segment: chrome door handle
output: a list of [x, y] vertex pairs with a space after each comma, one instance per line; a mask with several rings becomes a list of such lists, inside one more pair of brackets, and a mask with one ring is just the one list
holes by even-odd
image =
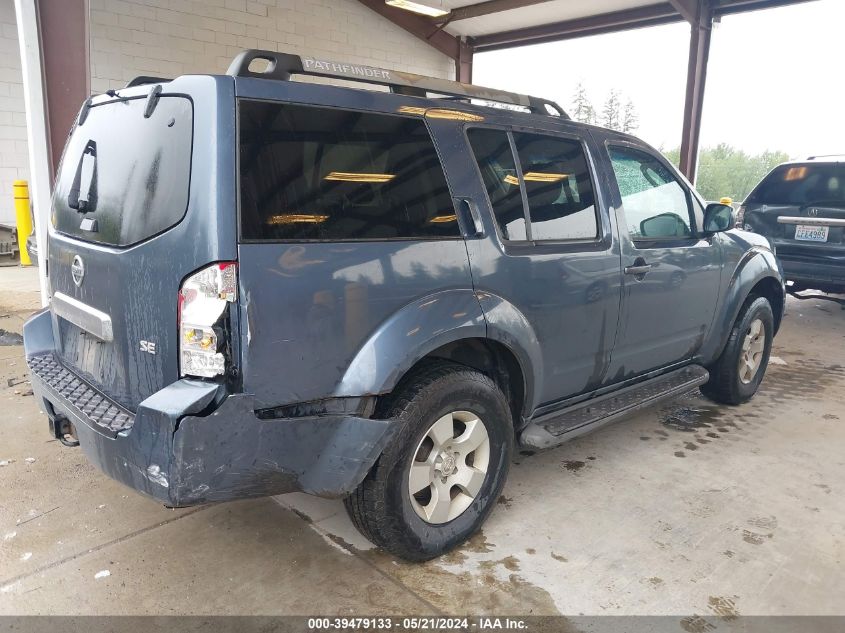
[[638, 265], [629, 266], [624, 268], [624, 273], [629, 275], [640, 276], [647, 274], [651, 270], [652, 266], [651, 264], [636, 264]]

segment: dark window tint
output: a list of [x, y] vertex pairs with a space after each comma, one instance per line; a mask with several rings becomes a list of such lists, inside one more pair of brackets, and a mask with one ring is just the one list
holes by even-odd
[[459, 235], [455, 211], [438, 157], [424, 122], [417, 119], [323, 108], [250, 101], [240, 101], [240, 177], [242, 236], [247, 239], [294, 240], [303, 239], [334, 240], [450, 237]]
[[144, 116], [146, 98], [113, 101], [91, 107], [83, 124], [75, 128], [66, 146], [54, 193], [52, 221], [57, 231], [88, 241], [119, 246], [131, 245], [158, 234], [180, 221], [186, 212], [190, 184], [193, 111], [191, 101], [184, 97], [162, 96], [149, 118]]
[[636, 240], [691, 237], [692, 233], [690, 213], [686, 191], [670, 171], [655, 157], [645, 152], [626, 148], [612, 147], [610, 151], [611, 161], [622, 200], [623, 210], [631, 237]]
[[513, 155], [511, 150], [507, 133], [501, 130], [483, 129], [472, 129], [467, 133], [500, 230], [504, 239], [508, 240], [523, 241], [527, 239], [525, 218], [520, 188]]
[[513, 133], [522, 172], [527, 197], [531, 227], [532, 240], [563, 240], [592, 239], [597, 236], [597, 223], [592, 184], [582, 144], [577, 141], [541, 135]]
[[813, 164], [782, 165], [774, 169], [758, 186], [749, 198], [750, 202], [780, 205], [802, 205], [831, 203], [839, 205], [845, 204], [845, 163]]

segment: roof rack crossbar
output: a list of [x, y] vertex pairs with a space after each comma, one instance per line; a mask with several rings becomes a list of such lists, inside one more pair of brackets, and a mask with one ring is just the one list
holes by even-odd
[[[393, 93], [426, 97], [428, 93], [480, 100], [523, 107], [533, 113], [556, 116], [566, 119], [571, 118], [560, 106], [553, 101], [512, 92], [466, 84], [460, 82], [352, 63], [344, 63], [287, 53], [255, 49], [242, 51], [233, 61], [225, 74], [236, 77], [249, 77], [287, 81], [294, 75], [302, 75], [341, 79], [388, 86]], [[257, 60], [266, 62], [266, 67], [261, 71], [250, 70], [250, 65]]]

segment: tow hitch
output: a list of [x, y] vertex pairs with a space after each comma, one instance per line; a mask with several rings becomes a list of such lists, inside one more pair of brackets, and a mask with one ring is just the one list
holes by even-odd
[[68, 447], [76, 447], [80, 444], [75, 434], [75, 430], [72, 423], [65, 417], [51, 412], [48, 416], [50, 433], [64, 445]]
[[787, 293], [796, 298], [802, 300], [824, 300], [833, 302], [839, 304], [844, 311], [845, 309], [845, 299], [841, 299], [836, 297], [832, 297], [827, 295], [818, 294], [802, 295], [797, 293], [800, 291], [791, 290], [787, 287]]

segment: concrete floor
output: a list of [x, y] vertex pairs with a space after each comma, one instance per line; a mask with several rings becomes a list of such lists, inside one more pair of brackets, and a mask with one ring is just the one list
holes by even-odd
[[[27, 391], [26, 373], [21, 346], [0, 346], [0, 595], [0, 614], [560, 614], [699, 614], [703, 616], [767, 614], [844, 614], [845, 468], [845, 313], [834, 303], [790, 300], [783, 330], [776, 341], [773, 362], [760, 393], [751, 403], [737, 408], [718, 407], [694, 395], [539, 455], [519, 454], [496, 512], [472, 542], [440, 560], [421, 565], [406, 564], [372, 548], [351, 526], [340, 503], [298, 495], [171, 511], [102, 476], [77, 450], [64, 448], [48, 438], [46, 421]], [[16, 331], [30, 306], [0, 307], [0, 328]]]

